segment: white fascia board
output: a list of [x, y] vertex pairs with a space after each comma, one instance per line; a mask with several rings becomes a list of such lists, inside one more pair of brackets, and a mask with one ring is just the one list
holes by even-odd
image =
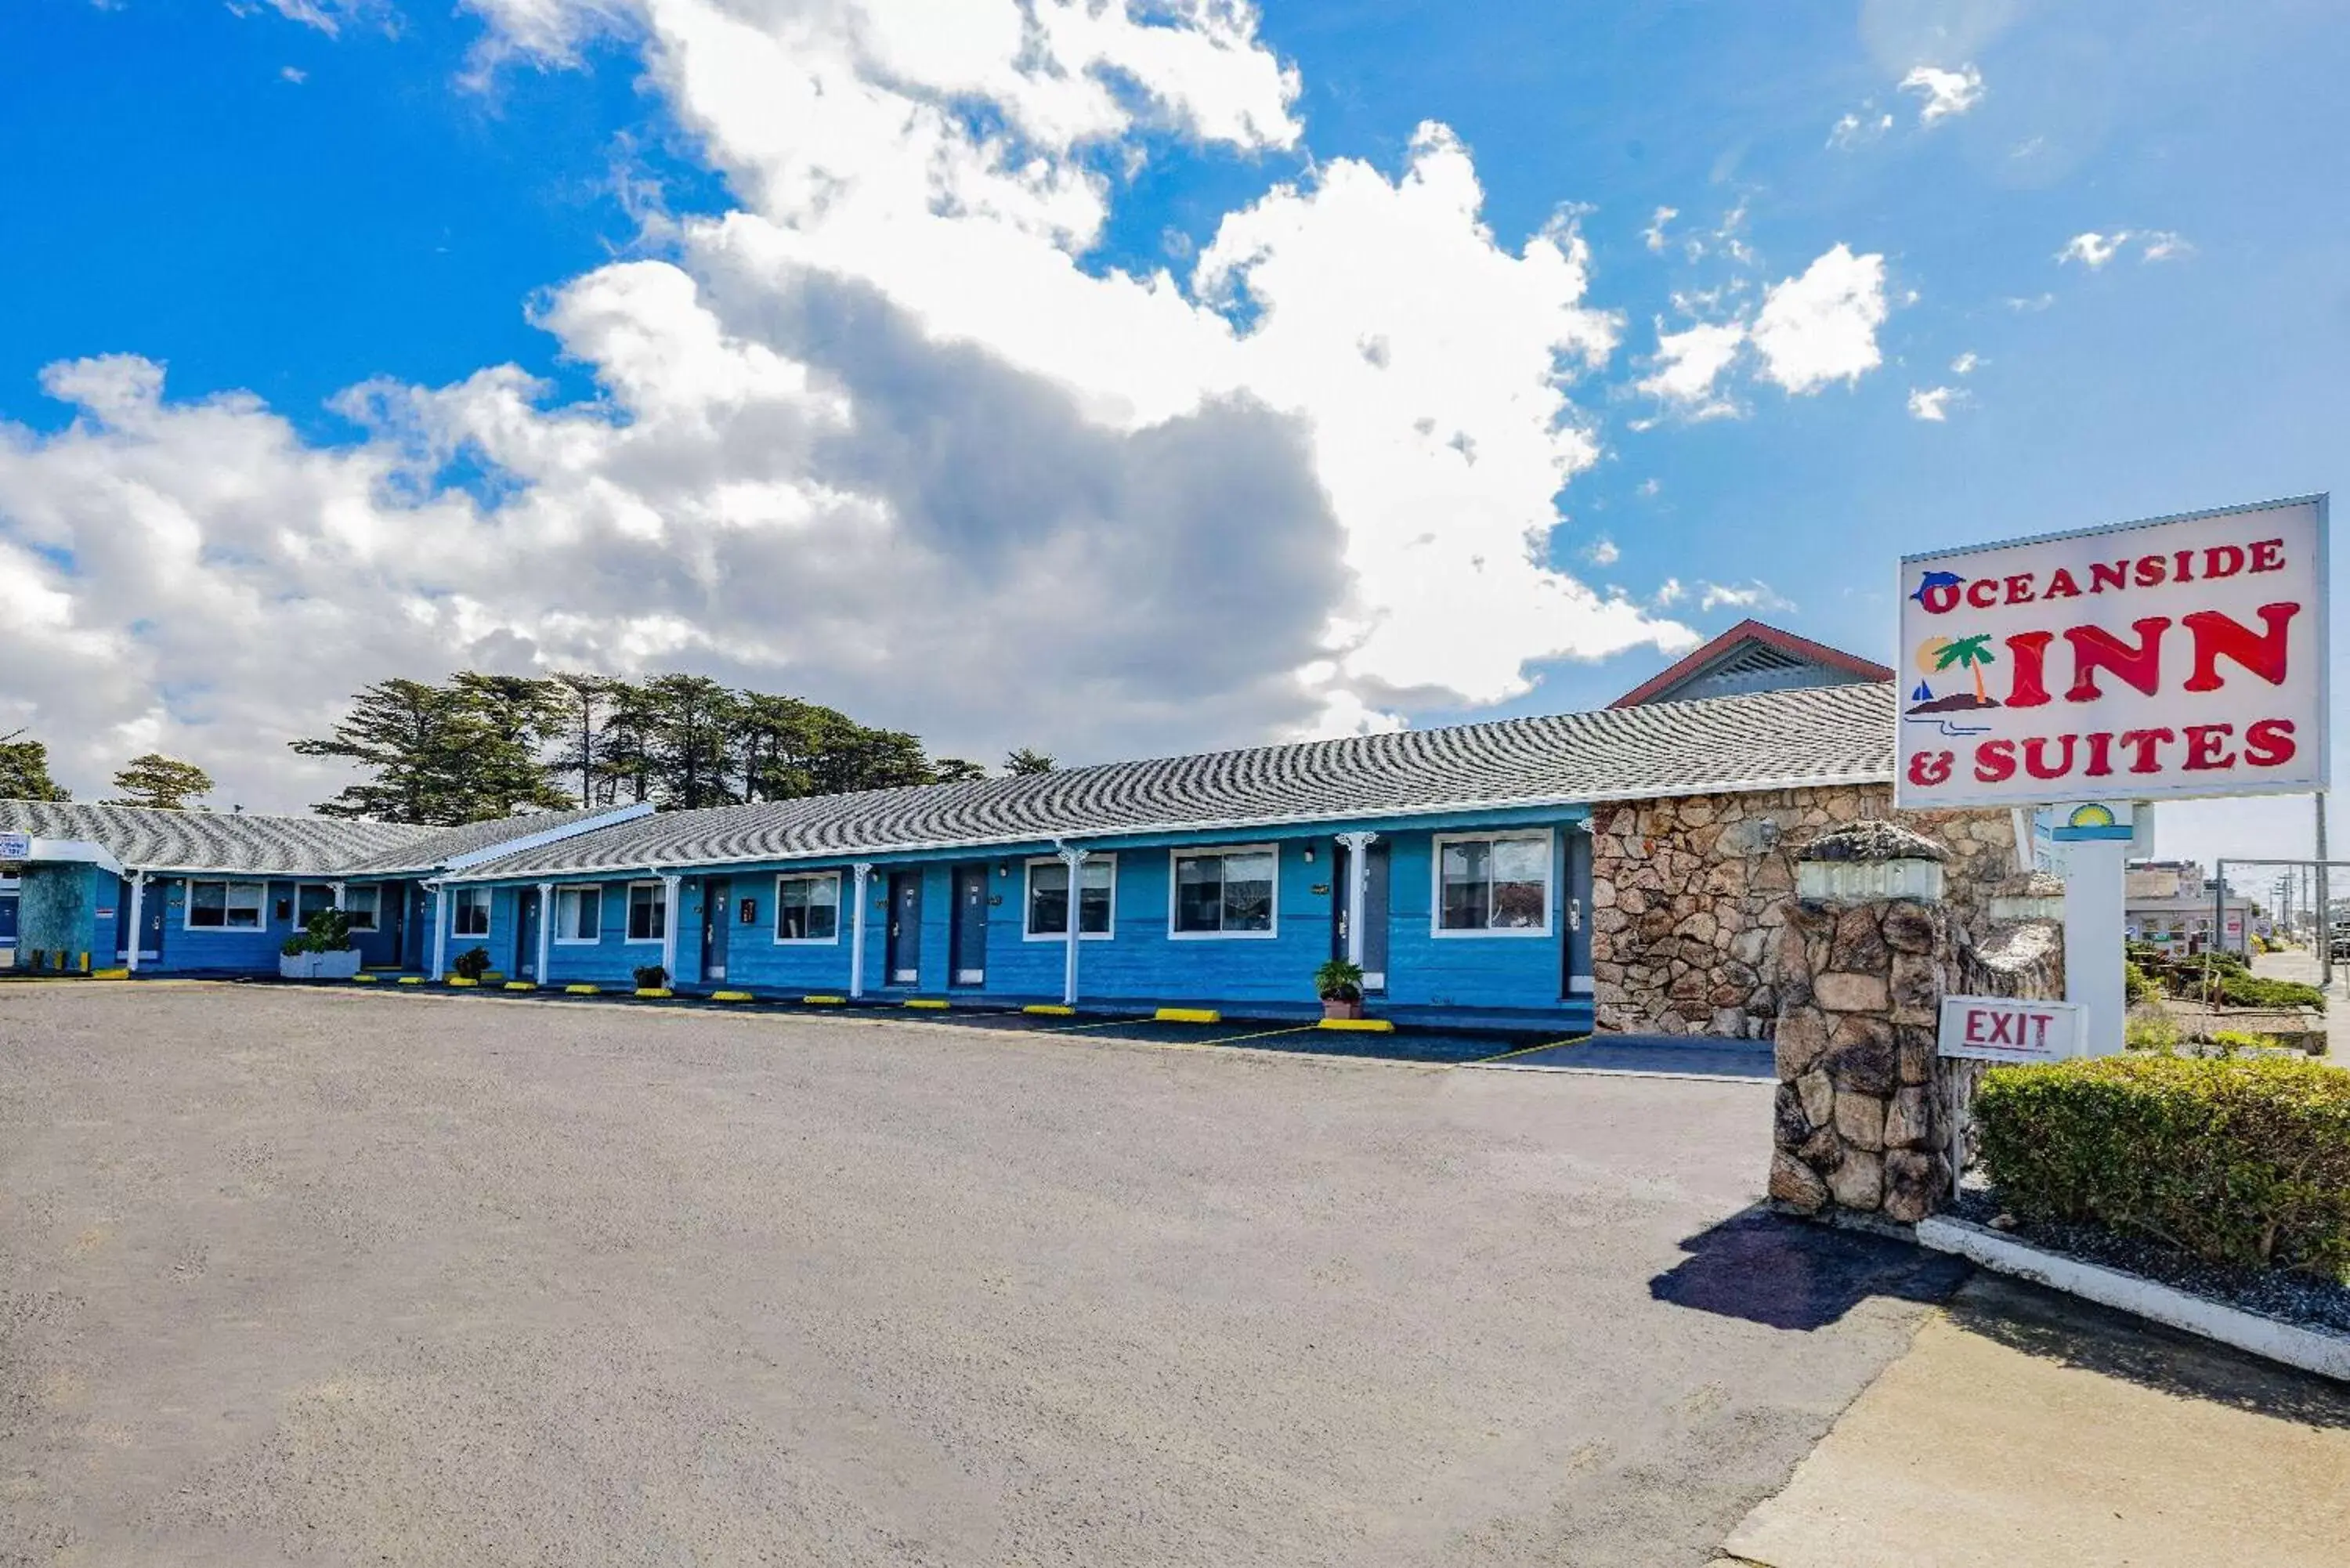
[[[612, 864], [529, 867], [459, 880], [516, 882], [549, 878], [623, 879], [649, 867], [653, 876], [702, 869], [807, 864], [846, 864], [853, 859], [972, 850], [995, 850], [1049, 845], [1059, 840], [1107, 842], [1174, 835], [1225, 835], [1378, 820], [1425, 818], [1488, 811], [1533, 811], [1652, 799], [1890, 784], [1890, 767], [1828, 774], [1805, 774], [1614, 789], [1534, 798], [1444, 802], [1440, 804], [1357, 808], [1346, 811], [1112, 826], [1040, 835], [1035, 833], [653, 862], [636, 860]], [[520, 852], [518, 846], [508, 846], [492, 859]]]
[[49, 862], [84, 863], [97, 866], [119, 877], [124, 875], [124, 867], [105, 846], [91, 841], [33, 837], [30, 842], [31, 854], [27, 857], [27, 863]]
[[595, 816], [579, 818], [575, 821], [448, 858], [441, 868], [451, 872], [465, 869], [515, 854], [551, 845], [651, 815], [657, 807], [650, 802], [632, 804]]

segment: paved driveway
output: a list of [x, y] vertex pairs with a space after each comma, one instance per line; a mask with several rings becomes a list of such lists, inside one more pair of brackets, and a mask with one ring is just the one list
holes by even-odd
[[1767, 1085], [1430, 1068], [791, 1017], [150, 982], [0, 986], [0, 1561], [91, 1563], [1551, 1563], [1698, 1564], [1905, 1341], [1946, 1276], [1905, 1249], [1745, 1218], [1767, 1140]]

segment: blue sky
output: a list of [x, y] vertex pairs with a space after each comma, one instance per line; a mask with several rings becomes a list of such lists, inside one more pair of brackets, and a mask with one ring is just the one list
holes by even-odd
[[[0, 16], [0, 119], [8, 235], [0, 251], [0, 408], [18, 456], [0, 471], [0, 541], [36, 565], [76, 648], [0, 677], [0, 717], [49, 735], [85, 789], [137, 742], [213, 759], [252, 805], [298, 805], [315, 784], [278, 764], [279, 743], [400, 660], [679, 663], [841, 701], [983, 755], [1033, 742], [1083, 759], [1403, 719], [1417, 723], [1600, 703], [1744, 612], [1878, 658], [1892, 641], [1891, 564], [1899, 552], [2328, 488], [2341, 425], [2350, 159], [2330, 118], [2350, 21], [2328, 5], [1266, 5], [1254, 19], [1135, 7], [1219, 43], [1153, 84], [1139, 32], [1103, 43], [1091, 130], [1055, 140], [1066, 105], [959, 56], [820, 36], [787, 0], [593, 5], [25, 0]], [[999, 269], [932, 276], [902, 240], [954, 258], [956, 236], [890, 208], [889, 151], [844, 121], [798, 122], [816, 152], [775, 139], [758, 80], [723, 80], [706, 29], [747, 24], [943, 118], [946, 138], [1000, 132], [1097, 192], [1091, 216], [1012, 219]], [[814, 369], [874, 441], [845, 457], [825, 444], [822, 399], [776, 405], [772, 423], [652, 441], [678, 389], [623, 368], [645, 343], [691, 338], [690, 295], [739, 342]], [[1428, 524], [1461, 586], [1411, 603], [1412, 533], [1344, 483], [1393, 438], [1329, 359], [1332, 342], [1383, 356], [1390, 335], [1471, 472], [1426, 470]], [[1047, 658], [1023, 604], [1072, 571], [1107, 604], [1230, 559], [1249, 580], [1137, 609], [1149, 638]], [[1178, 327], [1124, 301], [1067, 327], [1118, 339], [1103, 356], [991, 306], [1066, 261], [1082, 282], [1169, 269], [1191, 316]], [[1415, 250], [1431, 218], [1379, 203], [1406, 183], [1429, 121], [1447, 128], [1482, 194], [1451, 250]], [[1433, 314], [1515, 276], [1529, 236], [1573, 233], [1585, 275], [1461, 341]], [[1558, 420], [1580, 443], [1544, 456], [1487, 396], [1545, 336], [1573, 367]], [[918, 580], [995, 628], [976, 641], [847, 585], [859, 562], [904, 560], [908, 539], [939, 558]], [[1045, 530], [1035, 475], [907, 471], [963, 442], [1078, 465], [1092, 497]], [[1842, 247], [1875, 282], [1762, 348], [1765, 297]], [[121, 564], [154, 540], [113, 530], [93, 486], [155, 528], [194, 528], [200, 590], [159, 587]], [[1702, 326], [1738, 336], [1734, 359], [1690, 397], [1659, 395], [1659, 337]], [[369, 541], [328, 587], [287, 535], [357, 506]], [[1551, 504], [1562, 525], [1484, 616], [1475, 574]], [[795, 184], [809, 161], [870, 201], [871, 226], [828, 233]], [[190, 652], [234, 640], [314, 647], [315, 679]], [[1233, 217], [1236, 296], [1217, 303], [1193, 269]], [[619, 597], [662, 546], [682, 575], [653, 614]], [[837, 594], [827, 616], [743, 588], [761, 571]], [[74, 402], [44, 392], [45, 367], [109, 358]], [[2288, 848], [2306, 811], [2267, 806], [2238, 828]], [[1187, 421], [1228, 392], [1271, 411], [1211, 430]], [[384, 555], [405, 536], [451, 568], [428, 581]], [[1276, 325], [1229, 368], [1206, 363], [1263, 313]], [[953, 191], [948, 205], [1027, 199], [1002, 182]], [[764, 527], [806, 554], [731, 555]], [[498, 395], [481, 373], [506, 364], [540, 384]], [[2183, 810], [2181, 847], [2211, 853], [2214, 831]], [[1350, 209], [1336, 190], [1357, 165], [1379, 178]], [[543, 590], [548, 539], [565, 542], [561, 593]], [[1328, 504], [1290, 470], [1303, 441]], [[1362, 317], [1314, 318], [1325, 288]], [[1232, 509], [1269, 509], [1227, 540]]]

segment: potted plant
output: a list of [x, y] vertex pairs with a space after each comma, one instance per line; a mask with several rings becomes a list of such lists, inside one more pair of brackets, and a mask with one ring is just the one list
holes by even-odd
[[304, 930], [288, 938], [281, 946], [280, 973], [283, 979], [349, 979], [359, 971], [361, 955], [351, 944], [348, 916], [341, 910], [330, 908], [315, 910], [307, 919]]
[[1315, 986], [1323, 1004], [1325, 1019], [1358, 1020], [1364, 1017], [1362, 985], [1364, 972], [1359, 966], [1344, 960], [1332, 960], [1315, 971]]
[[656, 964], [637, 967], [632, 971], [636, 985], [636, 995], [642, 997], [666, 997], [672, 994], [668, 986], [668, 973], [663, 966]]
[[452, 961], [452, 967], [457, 978], [468, 985], [478, 985], [484, 973], [489, 969], [491, 961], [489, 953], [485, 947], [476, 946], [459, 954]]

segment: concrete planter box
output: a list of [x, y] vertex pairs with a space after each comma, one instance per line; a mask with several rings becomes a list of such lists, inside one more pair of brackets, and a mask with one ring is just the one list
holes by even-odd
[[281, 954], [279, 961], [281, 978], [292, 980], [349, 979], [359, 973], [361, 955], [356, 949], [337, 952], [307, 952], [291, 955]]

